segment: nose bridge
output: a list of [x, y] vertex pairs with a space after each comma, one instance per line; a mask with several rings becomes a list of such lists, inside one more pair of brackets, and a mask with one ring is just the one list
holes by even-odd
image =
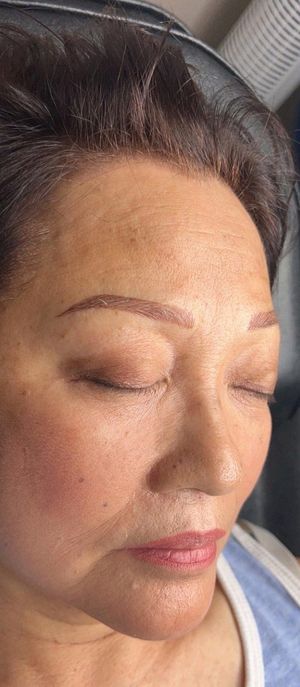
[[184, 424], [183, 444], [186, 454], [186, 461], [191, 459], [200, 490], [213, 494], [221, 494], [229, 492], [235, 489], [242, 479], [242, 466], [239, 451], [227, 426], [226, 419], [219, 403], [215, 399], [211, 400], [207, 397], [196, 401], [192, 411], [190, 406]]
[[193, 398], [185, 399], [181, 408], [180, 430], [177, 434], [177, 440], [171, 451], [167, 452], [151, 472], [152, 489], [156, 481], [156, 488], [170, 490], [182, 488], [193, 489], [212, 495], [222, 495], [235, 490], [241, 481], [243, 476], [241, 452], [234, 441], [234, 433], [229, 432], [221, 405], [216, 396], [216, 391], [205, 392], [203, 389], [193, 394]]

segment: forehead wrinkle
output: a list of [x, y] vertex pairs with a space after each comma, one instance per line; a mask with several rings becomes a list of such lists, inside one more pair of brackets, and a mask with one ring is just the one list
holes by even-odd
[[[227, 221], [221, 218], [216, 221], [216, 217], [204, 217], [202, 212], [198, 213], [194, 210], [187, 213], [180, 212], [179, 214], [172, 212], [171, 216], [162, 216], [156, 208], [151, 207], [150, 212], [145, 212], [145, 206], [141, 206], [142, 212], [135, 214], [130, 210], [122, 216], [127, 216], [129, 220], [121, 224], [122, 229], [132, 233], [138, 228], [140, 235], [144, 229], [146, 235], [150, 238], [148, 229], [159, 230], [161, 239], [166, 232], [168, 240], [173, 239], [186, 241], [187, 235], [198, 238], [204, 236], [218, 238], [225, 241], [231, 240], [242, 241], [246, 241], [253, 240], [254, 236], [260, 241], [258, 232], [254, 224], [250, 221], [248, 226], [244, 224], [244, 230], [235, 232], [230, 228], [226, 232], [226, 227]], [[243, 222], [234, 217], [234, 226], [238, 225], [243, 227]], [[111, 218], [109, 223], [114, 224], [116, 218]], [[120, 229], [120, 222], [117, 218], [117, 224]], [[205, 224], [212, 227], [209, 229]]]
[[[199, 236], [219, 236], [245, 240], [246, 236], [224, 231], [222, 225], [219, 232], [216, 226], [216, 220], [222, 224], [237, 224], [237, 218], [235, 212], [224, 215], [223, 209], [218, 212], [218, 208], [214, 207], [213, 227], [211, 231], [199, 228], [204, 223], [212, 223], [211, 213], [207, 213], [206, 206], [193, 206], [192, 210], [186, 206], [187, 200], [178, 203], [173, 195], [172, 203], [163, 202], [157, 205], [157, 199], [148, 203], [144, 197], [142, 202], [134, 202], [128, 201], [128, 194], [122, 201], [122, 194], [116, 192], [112, 199], [103, 193], [103, 189], [96, 191], [99, 186], [98, 182], [90, 189], [80, 194], [79, 199], [84, 200], [91, 195], [96, 198], [96, 203], [84, 203], [84, 208], [78, 206], [78, 195], [74, 194], [74, 201], [64, 195], [60, 200], [61, 209], [59, 209], [56, 201], [56, 211], [64, 215], [69, 225], [73, 218], [76, 223], [84, 216], [85, 220], [88, 214], [93, 224], [98, 223], [113, 227], [116, 223], [119, 232], [134, 231], [142, 236], [143, 225], [146, 224], [148, 232], [150, 226], [163, 232], [163, 226], [168, 233], [170, 239], [170, 226], [173, 233], [181, 234], [183, 227], [185, 237], [189, 234]], [[241, 222], [244, 214], [251, 223], [251, 219], [243, 208], [239, 206]], [[69, 214], [72, 213], [76, 203], [76, 211], [74, 217], [70, 219]], [[104, 208], [101, 202], [101, 195], [105, 196]], [[195, 230], [190, 227], [197, 222], [199, 225]], [[165, 217], [165, 209], [170, 213]], [[125, 222], [121, 220], [131, 219]], [[119, 227], [121, 221], [123, 226]], [[111, 216], [113, 210], [114, 217]]]
[[[89, 212], [91, 220], [89, 230], [93, 229], [99, 236], [99, 249], [109, 246], [115, 241], [122, 246], [136, 238], [135, 244], [130, 247], [129, 257], [133, 259], [139, 248], [142, 252], [146, 246], [151, 251], [152, 243], [159, 258], [156, 241], [159, 232], [160, 248], [165, 241], [169, 259], [178, 262], [178, 247], [183, 258], [184, 252], [188, 252], [191, 260], [189, 238], [193, 243], [193, 253], [195, 249], [195, 240], [200, 242], [199, 248], [204, 250], [203, 260], [207, 259], [208, 250], [214, 253], [221, 251], [220, 261], [226, 253], [229, 258], [231, 253], [236, 259], [236, 263], [240, 263], [240, 256], [246, 256], [249, 262], [249, 246], [251, 235], [247, 226], [244, 234], [235, 233], [230, 230], [218, 229], [215, 216], [213, 220], [212, 229], [200, 229], [202, 222], [210, 223], [212, 219], [207, 210], [197, 206], [191, 210], [177, 203], [174, 211], [174, 206], [164, 202], [154, 207], [144, 202], [133, 203], [129, 209], [127, 199], [123, 200], [124, 209], [116, 214], [116, 208], [111, 202], [108, 207], [106, 198], [105, 208], [101, 208], [98, 195], [96, 208], [89, 205]], [[76, 218], [76, 236], [84, 241], [87, 260], [90, 253], [96, 249], [92, 234], [82, 230], [82, 226], [79, 224], [80, 216], [86, 221], [86, 206]], [[236, 217], [225, 215], [225, 221], [220, 210], [217, 214], [217, 220], [226, 224], [238, 223]], [[228, 244], [233, 239], [240, 244], [241, 239], [248, 246], [247, 252], [234, 249]], [[97, 192], [98, 182], [81, 197], [85, 198], [91, 193]], [[101, 231], [101, 223], [110, 227], [109, 234]], [[171, 211], [171, 216], [161, 216], [161, 211], [166, 209]], [[250, 222], [253, 223], [245, 211], [238, 214], [238, 218], [246, 214]], [[78, 245], [74, 244], [72, 252], [78, 252]], [[113, 208], [114, 218], [110, 213]], [[180, 212], [175, 211], [179, 206]], [[197, 256], [200, 260], [200, 251]], [[76, 203], [78, 198], [73, 198]], [[66, 221], [70, 223], [68, 216]], [[67, 250], [71, 250], [69, 244]], [[82, 257], [80, 253], [80, 262]]]
[[[246, 250], [241, 250], [241, 247], [232, 248], [227, 240], [214, 241], [210, 240], [214, 232], [202, 230], [188, 230], [183, 233], [179, 230], [171, 231], [169, 227], [159, 226], [159, 247], [157, 243], [157, 234], [153, 233], [139, 222], [135, 228], [131, 221], [118, 226], [112, 221], [112, 226], [110, 232], [99, 233], [99, 251], [91, 233], [83, 232], [79, 227], [73, 242], [69, 234], [64, 246], [64, 236], [61, 232], [57, 250], [63, 262], [67, 259], [67, 255], [71, 252], [70, 262], [80, 254], [79, 269], [94, 256], [98, 264], [97, 274], [114, 271], [114, 264], [107, 271], [103, 264], [103, 271], [101, 267], [101, 252], [108, 250], [107, 256], [103, 255], [103, 261], [110, 258], [110, 251], [119, 246], [124, 249], [112, 255], [112, 261], [118, 265], [118, 269], [126, 270], [126, 263], [130, 258], [130, 267], [141, 264], [141, 254], [145, 256], [145, 247], [147, 263], [151, 259], [161, 266], [165, 274], [180, 270], [184, 274], [186, 267], [192, 267], [194, 273], [195, 263], [199, 259], [199, 265], [205, 261], [206, 273], [213, 269], [222, 270], [222, 263], [229, 260], [237, 275], [245, 268], [244, 256], [249, 264], [249, 256], [253, 258], [251, 261], [253, 270], [254, 263], [261, 266], [262, 255], [256, 251], [249, 250], [249, 243], [243, 235], [238, 238], [248, 245]], [[82, 244], [78, 254], [78, 238]], [[191, 252], [189, 237], [191, 237], [193, 251]], [[197, 248], [194, 238], [200, 239]], [[186, 257], [188, 258], [188, 265], [184, 265]], [[210, 237], [206, 242], [204, 237]], [[55, 250], [54, 242], [51, 248]]]
[[[137, 238], [141, 240], [146, 239], [149, 244], [156, 242], [158, 233], [160, 242], [164, 241], [168, 244], [168, 248], [172, 244], [181, 248], [186, 247], [186, 243], [189, 238], [197, 240], [208, 237], [208, 242], [203, 241], [203, 246], [210, 248], [214, 251], [219, 248], [233, 252], [237, 252], [228, 245], [228, 241], [234, 239], [245, 244], [245, 242], [249, 244], [249, 235], [226, 233], [220, 229], [220, 233], [213, 228], [209, 231], [204, 229], [187, 227], [182, 222], [177, 224], [171, 219], [160, 218], [160, 221], [153, 222], [149, 221], [149, 215], [147, 218], [147, 224], [143, 223], [140, 218], [130, 216], [130, 221], [116, 223], [113, 218], [109, 222], [116, 231], [120, 240]], [[104, 244], [111, 241], [111, 232], [108, 236], [103, 235], [101, 238]], [[212, 245], [211, 238], [219, 239], [219, 242]]]

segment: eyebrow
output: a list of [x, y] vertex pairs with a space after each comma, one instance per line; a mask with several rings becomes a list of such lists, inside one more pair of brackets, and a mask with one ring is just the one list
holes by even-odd
[[[74, 304], [67, 309], [57, 315], [57, 317], [76, 312], [88, 309], [103, 308], [122, 310], [145, 316], [154, 320], [165, 321], [169, 323], [174, 323], [182, 327], [191, 328], [195, 327], [195, 319], [193, 313], [176, 306], [169, 306], [156, 302], [138, 298], [118, 296], [110, 294], [93, 295]], [[265, 312], [260, 312], [256, 313], [252, 316], [248, 326], [248, 330], [252, 330], [279, 325], [275, 310]]]

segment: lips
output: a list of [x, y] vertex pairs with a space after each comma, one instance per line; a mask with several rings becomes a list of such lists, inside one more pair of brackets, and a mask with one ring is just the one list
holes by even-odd
[[221, 529], [214, 529], [206, 532], [194, 531], [190, 531], [177, 534], [176, 535], [153, 541], [140, 544], [139, 546], [129, 548], [133, 549], [173, 549], [175, 550], [196, 549], [215, 542], [227, 533]]

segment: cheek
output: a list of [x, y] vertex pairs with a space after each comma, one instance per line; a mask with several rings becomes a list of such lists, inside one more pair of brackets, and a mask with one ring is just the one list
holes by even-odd
[[[134, 427], [102, 413], [92, 413], [75, 403], [69, 411], [64, 410], [66, 404], [52, 403], [40, 410], [32, 404], [30, 408], [16, 419], [15, 426], [2, 442], [0, 475], [2, 483], [1, 498], [6, 500], [6, 506], [24, 510], [34, 518], [47, 518], [48, 527], [52, 524], [83, 528], [105, 519], [122, 510], [131, 499], [139, 477], [141, 449], [144, 437], [140, 431], [140, 438], [133, 422]], [[2, 502], [2, 511], [5, 516], [5, 507]]]
[[260, 423], [252, 422], [250, 417], [248, 423], [246, 424], [247, 430], [244, 427], [243, 435], [240, 440], [240, 444], [241, 448], [243, 465], [243, 478], [239, 490], [239, 496], [240, 508], [250, 495], [259, 479], [267, 458], [272, 432], [272, 420], [270, 412], [266, 412]]
[[135, 423], [132, 413], [108, 413], [80, 402], [71, 403], [56, 395], [50, 399], [44, 396], [42, 406], [33, 395], [25, 410], [15, 403], [3, 413], [0, 408], [0, 563], [5, 565], [31, 584], [42, 584], [46, 590], [56, 593], [65, 586], [74, 584], [114, 543], [118, 546], [118, 535], [145, 468], [141, 463], [141, 455], [147, 455], [143, 425], [139, 418]]

